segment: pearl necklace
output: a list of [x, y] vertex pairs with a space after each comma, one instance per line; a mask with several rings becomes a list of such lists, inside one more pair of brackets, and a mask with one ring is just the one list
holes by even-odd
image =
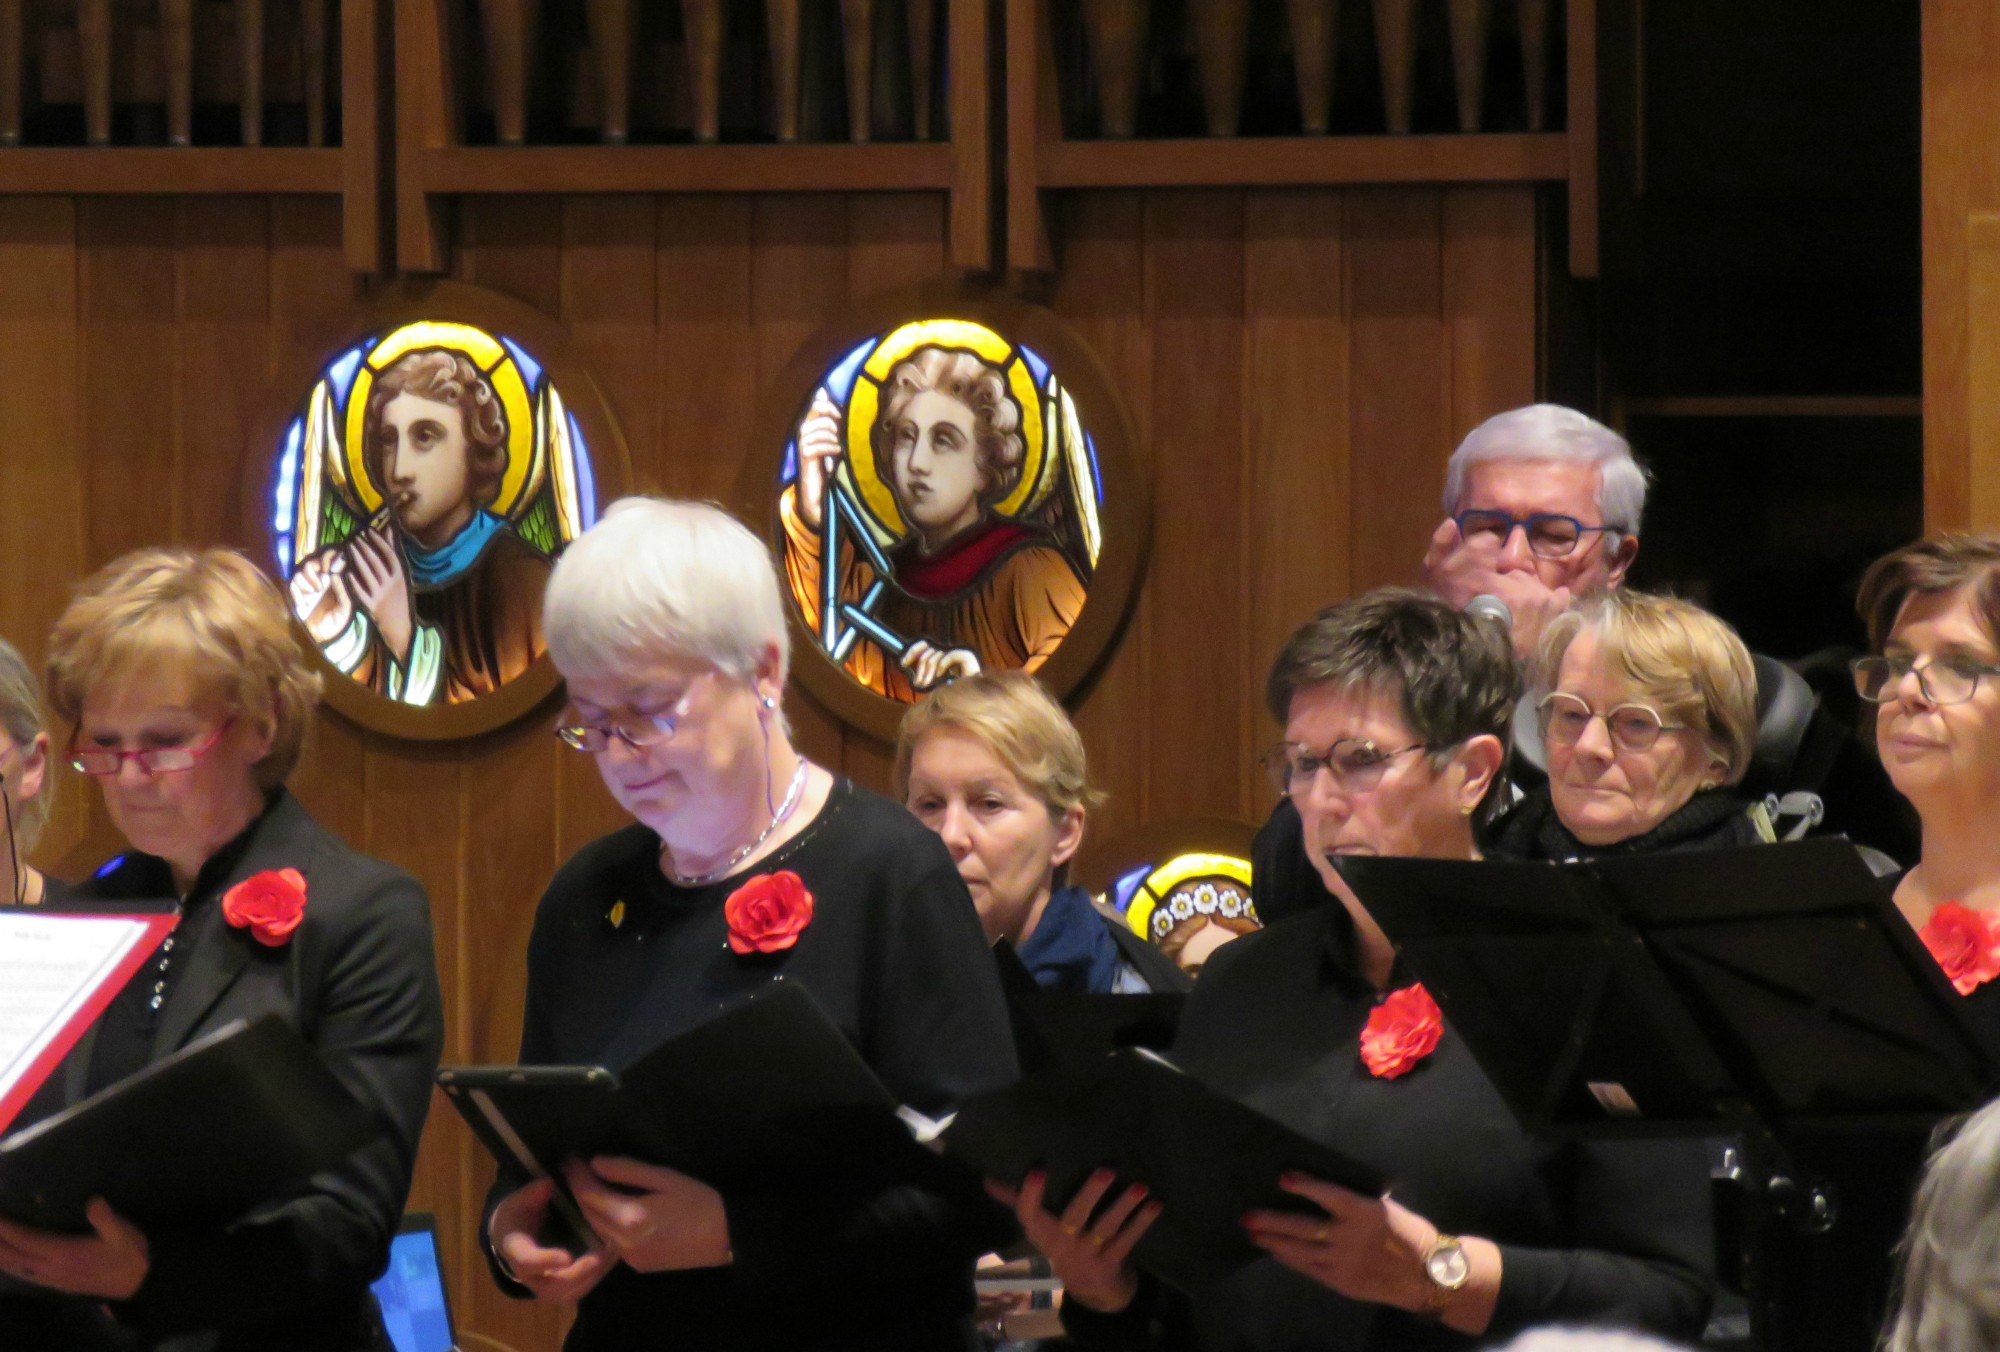
[[660, 856], [663, 869], [670, 881], [682, 888], [692, 889], [706, 886], [730, 874], [759, 849], [781, 823], [788, 819], [800, 800], [807, 776], [808, 760], [801, 756], [785, 797], [770, 821], [755, 838], [739, 849], [720, 868], [698, 875], [684, 875], [678, 871], [664, 842], [661, 847]]

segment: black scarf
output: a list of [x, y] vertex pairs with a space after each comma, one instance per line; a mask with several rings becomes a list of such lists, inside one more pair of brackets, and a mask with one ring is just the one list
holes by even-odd
[[1603, 846], [1586, 844], [1573, 835], [1559, 820], [1547, 785], [1535, 790], [1497, 825], [1486, 851], [1495, 857], [1524, 860], [1556, 860], [1591, 859], [1752, 844], [1761, 840], [1746, 813], [1751, 801], [1728, 787], [1699, 790], [1683, 805], [1648, 832]]

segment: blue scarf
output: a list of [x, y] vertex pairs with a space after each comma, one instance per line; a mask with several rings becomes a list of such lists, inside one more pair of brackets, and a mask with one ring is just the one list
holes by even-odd
[[426, 551], [406, 534], [403, 541], [413, 583], [418, 586], [435, 587], [450, 581], [471, 568], [492, 538], [506, 527], [505, 519], [487, 510], [480, 510], [456, 536], [438, 551]]
[[1119, 951], [1101, 916], [1092, 906], [1086, 892], [1076, 887], [1061, 887], [1052, 894], [1031, 936], [1019, 947], [1018, 956], [1041, 987], [1068, 993], [1103, 993], [1111, 990], [1117, 975]]

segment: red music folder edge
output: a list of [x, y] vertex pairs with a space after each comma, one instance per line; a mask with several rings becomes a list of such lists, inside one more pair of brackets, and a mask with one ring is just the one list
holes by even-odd
[[100, 971], [92, 974], [92, 985], [86, 998], [65, 1016], [58, 1012], [62, 1025], [0, 1097], [0, 1134], [4, 1134], [11, 1123], [94, 1022], [179, 923], [178, 908], [158, 911], [69, 911], [58, 908], [0, 907], [0, 915], [121, 923], [135, 928], [138, 936], [121, 953], [114, 955]]

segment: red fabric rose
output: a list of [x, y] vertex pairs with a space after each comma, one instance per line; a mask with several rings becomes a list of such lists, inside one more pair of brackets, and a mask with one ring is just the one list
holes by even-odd
[[814, 899], [797, 874], [788, 870], [752, 877], [726, 899], [724, 910], [730, 948], [739, 955], [776, 953], [790, 949], [813, 917]]
[[1408, 1071], [1437, 1047], [1443, 1028], [1441, 1009], [1421, 984], [1415, 984], [1387, 995], [1369, 1016], [1360, 1038], [1360, 1057], [1370, 1073], [1379, 1078], [1397, 1078]]
[[2000, 918], [1948, 901], [1937, 907], [1918, 933], [1920, 938], [1961, 995], [1969, 995], [1973, 990], [2000, 975]]
[[261, 871], [231, 887], [222, 897], [223, 914], [229, 924], [238, 928], [247, 928], [258, 942], [270, 947], [282, 947], [301, 923], [307, 900], [306, 880], [297, 869]]

